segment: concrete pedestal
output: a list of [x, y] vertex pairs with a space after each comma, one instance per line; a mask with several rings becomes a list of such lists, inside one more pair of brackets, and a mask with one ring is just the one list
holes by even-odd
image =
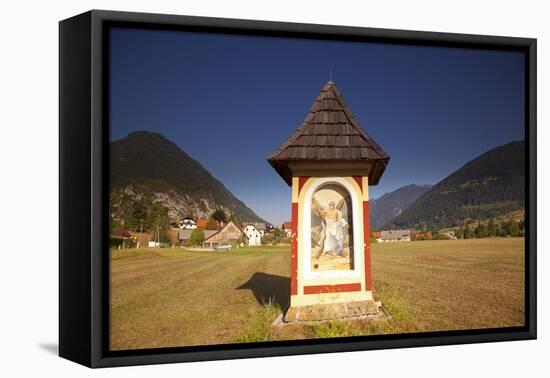
[[389, 317], [387, 313], [380, 302], [376, 302], [372, 300], [354, 302], [294, 307], [290, 307], [282, 319], [283, 323], [306, 322], [315, 322], [333, 320], [375, 319], [380, 319]]

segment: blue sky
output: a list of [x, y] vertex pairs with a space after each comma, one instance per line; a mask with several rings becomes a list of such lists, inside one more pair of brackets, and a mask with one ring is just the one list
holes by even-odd
[[110, 74], [110, 116], [111, 140], [121, 139], [131, 132], [141, 130], [159, 132], [179, 146], [225, 184], [235, 195], [268, 221], [278, 224], [290, 218], [290, 189], [266, 161], [266, 157], [293, 133], [303, 120], [310, 106], [329, 76], [329, 67], [334, 67], [333, 78], [358, 121], [392, 158], [379, 185], [369, 188], [372, 199], [407, 184], [434, 184], [480, 154], [499, 145], [524, 138], [524, 62], [522, 53], [497, 51], [278, 38], [116, 28], [111, 31]]

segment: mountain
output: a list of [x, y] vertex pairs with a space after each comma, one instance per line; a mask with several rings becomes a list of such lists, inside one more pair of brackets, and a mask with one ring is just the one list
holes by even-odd
[[370, 213], [371, 229], [378, 230], [391, 221], [405, 210], [417, 199], [426, 192], [431, 189], [432, 185], [416, 185], [412, 184], [410, 185], [404, 186], [392, 192], [386, 193], [377, 199], [372, 199], [369, 201]]
[[438, 229], [460, 225], [469, 220], [481, 220], [501, 216], [510, 212], [524, 209], [525, 197], [524, 189], [525, 179], [525, 146], [523, 141], [516, 141], [495, 148], [472, 160], [437, 184], [420, 197], [398, 216], [387, 224], [384, 228], [397, 228]]
[[239, 222], [248, 221], [266, 222], [236, 197], [218, 180], [209, 173], [200, 163], [189, 156], [176, 145], [158, 133], [140, 131], [129, 134], [125, 139], [112, 142], [110, 146], [111, 160], [110, 172], [111, 214], [114, 219], [124, 219], [130, 212], [139, 210], [133, 208], [137, 202], [142, 202], [147, 209], [154, 205], [166, 207], [169, 219], [176, 220], [186, 216], [207, 218], [217, 209], [223, 210], [227, 216]]

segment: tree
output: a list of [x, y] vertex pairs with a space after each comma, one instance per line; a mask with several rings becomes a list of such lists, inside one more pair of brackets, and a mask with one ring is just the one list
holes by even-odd
[[110, 215], [110, 220], [109, 224], [110, 230], [110, 234], [111, 234], [116, 230], [122, 228], [122, 225], [120, 221], [115, 219], [111, 216]]
[[218, 221], [211, 219], [212, 220], [208, 220], [206, 224], [205, 229], [210, 230], [216, 230], [219, 228], [219, 224]]
[[243, 233], [242, 233], [236, 242], [237, 246], [244, 245], [248, 245], [248, 243], [249, 241], [247, 236]]
[[227, 219], [226, 215], [223, 210], [219, 209], [216, 209], [212, 214], [210, 218], [217, 221], [218, 222], [223, 223], [227, 223]]
[[154, 234], [153, 240], [157, 240], [157, 231], [158, 233], [158, 238], [160, 242], [169, 242], [168, 232], [169, 226], [168, 209], [161, 204], [157, 202], [153, 202], [149, 209], [146, 220], [145, 225], [148, 231]]
[[202, 246], [203, 243], [205, 239], [205, 235], [203, 230], [201, 228], [197, 228], [195, 229], [194, 229], [189, 238], [186, 242], [186, 246]]
[[261, 239], [261, 244], [264, 245], [269, 245], [273, 244], [274, 239], [273, 235], [269, 234], [265, 234]]
[[507, 234], [513, 237], [515, 237], [519, 235], [520, 229], [518, 224], [519, 223], [512, 219], [505, 224], [505, 228], [507, 232]]
[[432, 240], [447, 240], [448, 238], [443, 234], [436, 231], [432, 233]]
[[480, 238], [484, 238], [488, 236], [488, 233], [487, 226], [478, 221], [478, 224], [475, 230], [475, 237]]
[[491, 218], [488, 223], [487, 230], [488, 236], [491, 237], [497, 236], [497, 226], [494, 221], [493, 218]]
[[454, 232], [457, 239], [462, 239], [463, 237], [463, 231], [461, 227], [459, 227], [455, 229]]
[[497, 227], [497, 236], [501, 237], [505, 237], [507, 236], [507, 232], [505, 228], [503, 226], [499, 225]]
[[463, 235], [464, 239], [469, 239], [474, 237], [473, 231], [470, 229], [468, 224], [467, 224], [464, 230]]
[[[141, 223], [146, 222], [147, 218], [147, 211], [146, 207], [142, 201], [136, 201], [138, 200], [132, 202], [129, 216], [126, 223], [126, 227], [130, 230], [135, 232], [139, 232], [141, 228]], [[147, 225], [144, 226], [147, 227]]]

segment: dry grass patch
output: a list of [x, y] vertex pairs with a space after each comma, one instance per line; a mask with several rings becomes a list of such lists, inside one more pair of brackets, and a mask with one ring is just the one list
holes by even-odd
[[266, 247], [234, 250], [230, 252], [191, 252], [178, 249], [146, 249], [139, 251], [111, 251], [111, 348], [115, 350], [260, 341], [334, 337], [379, 334], [520, 326], [524, 324], [524, 238], [505, 238], [377, 244], [372, 245], [372, 260], [375, 295], [382, 302], [393, 318], [388, 321], [329, 322], [313, 326], [295, 325], [275, 329], [270, 326], [282, 309], [288, 305], [289, 286], [290, 248]]

